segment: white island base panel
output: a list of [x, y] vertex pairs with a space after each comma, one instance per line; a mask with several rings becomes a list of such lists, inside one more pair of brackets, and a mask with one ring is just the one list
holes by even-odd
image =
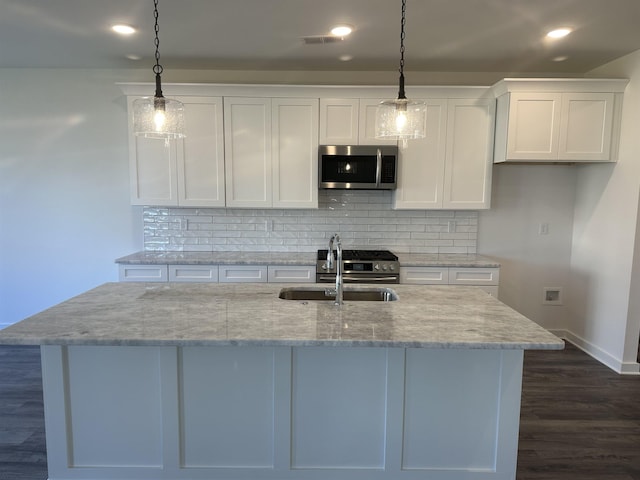
[[523, 350], [356, 347], [254, 347], [214, 346], [200, 347], [106, 346], [42, 346], [42, 356], [49, 480], [92, 479], [127, 480], [156, 479], [399, 480], [515, 479], [519, 421]]

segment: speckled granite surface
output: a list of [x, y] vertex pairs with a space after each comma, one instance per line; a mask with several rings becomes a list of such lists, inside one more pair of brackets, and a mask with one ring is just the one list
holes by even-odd
[[[118, 264], [179, 264], [186, 265], [201, 264], [274, 265], [316, 265], [316, 252], [293, 252], [289, 253], [277, 252], [158, 252], [142, 251], [114, 260]], [[458, 267], [499, 267], [500, 263], [489, 258], [478, 255], [448, 254], [415, 254], [394, 252], [399, 258], [400, 266], [435, 266]]]
[[[347, 302], [339, 307], [330, 302], [296, 301], [278, 299], [279, 289], [301, 285], [278, 284], [183, 284], [107, 283], [0, 331], [0, 344], [147, 345], [195, 346], [202, 345], [362, 346], [509, 349], [562, 349], [564, 343], [552, 334], [482, 291], [473, 287], [390, 285], [400, 297], [396, 302]], [[307, 288], [326, 288], [327, 285], [305, 284]], [[373, 288], [347, 285], [345, 290]]]

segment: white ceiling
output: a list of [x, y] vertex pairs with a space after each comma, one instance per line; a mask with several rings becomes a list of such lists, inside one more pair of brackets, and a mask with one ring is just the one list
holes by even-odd
[[[398, 68], [399, 54], [400, 0], [159, 0], [159, 11], [161, 63], [165, 68], [303, 70], [389, 70]], [[406, 71], [463, 72], [544, 73], [578, 75], [640, 48], [640, 0], [407, 0]], [[152, 68], [153, 62], [153, 0], [0, 0], [0, 67]], [[349, 23], [356, 27], [355, 33], [341, 43], [305, 46], [300, 37], [326, 34], [335, 23]], [[551, 43], [542, 38], [549, 29], [566, 24], [576, 29], [568, 38]], [[118, 21], [138, 27], [140, 32], [130, 37], [117, 37], [108, 28]], [[141, 61], [128, 60], [127, 53], [143, 56]], [[350, 62], [339, 61], [341, 54], [354, 56]], [[569, 56], [565, 62], [551, 61], [556, 56]]]

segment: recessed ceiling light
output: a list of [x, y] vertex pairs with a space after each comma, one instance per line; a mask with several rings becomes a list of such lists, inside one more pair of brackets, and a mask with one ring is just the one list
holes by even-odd
[[339, 58], [340, 61], [346, 62], [350, 61], [354, 58], [353, 55], [344, 54], [346, 55], [341, 55]]
[[129, 25], [123, 24], [116, 24], [111, 27], [113, 31], [119, 34], [124, 35], [130, 35], [136, 32], [135, 28]]
[[141, 60], [143, 58], [139, 55], [135, 54], [127, 54], [125, 57], [130, 60], [135, 61]]
[[343, 37], [348, 35], [353, 32], [353, 27], [349, 25], [343, 24], [339, 25], [337, 25], [332, 28], [330, 32], [333, 35]]
[[552, 61], [557, 62], [561, 62], [566, 61], [569, 57], [565, 55], [563, 56], [558, 56], [553, 58]]
[[571, 28], [564, 27], [562, 28], [555, 29], [547, 33], [547, 37], [556, 39], [558, 38], [562, 38], [568, 35], [572, 32]]

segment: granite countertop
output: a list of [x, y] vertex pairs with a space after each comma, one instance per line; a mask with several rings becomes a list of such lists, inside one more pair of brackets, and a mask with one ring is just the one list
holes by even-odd
[[[0, 344], [222, 346], [226, 345], [303, 346], [351, 346], [496, 349], [563, 349], [563, 341], [491, 296], [474, 287], [444, 286], [387, 285], [398, 293], [399, 300], [391, 302], [347, 302], [337, 307], [330, 301], [319, 302], [283, 300], [278, 298], [279, 289], [301, 285], [297, 284], [191, 284], [107, 283], [0, 331]], [[326, 284], [305, 284], [306, 288], [327, 288]], [[372, 288], [346, 285], [345, 290]]]
[[[161, 252], [141, 251], [114, 260], [119, 264], [179, 264], [186, 265], [209, 264], [230, 265], [316, 265], [316, 252], [234, 252], [230, 251], [220, 252], [179, 252], [171, 251]], [[431, 266], [454, 267], [500, 267], [500, 263], [489, 258], [473, 254], [418, 254], [393, 252], [399, 257], [400, 266]]]

